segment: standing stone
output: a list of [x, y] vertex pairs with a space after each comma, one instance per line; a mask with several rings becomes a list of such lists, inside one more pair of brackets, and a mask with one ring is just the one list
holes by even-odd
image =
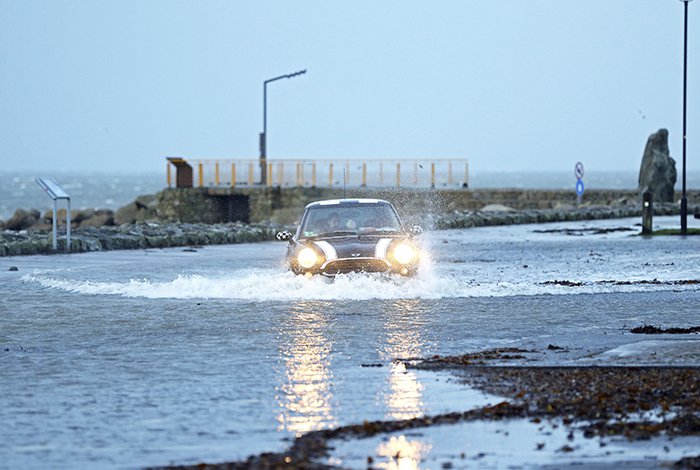
[[661, 129], [649, 137], [644, 151], [639, 176], [639, 193], [643, 194], [647, 191], [651, 192], [654, 202], [673, 202], [674, 198], [674, 187], [677, 178], [676, 163], [674, 159], [670, 157], [668, 142], [668, 131], [665, 129]]

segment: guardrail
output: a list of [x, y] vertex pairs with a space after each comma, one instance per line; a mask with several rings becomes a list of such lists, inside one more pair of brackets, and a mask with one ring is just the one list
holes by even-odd
[[[342, 187], [344, 183], [349, 187], [454, 187], [467, 188], [469, 183], [469, 165], [467, 159], [401, 159], [295, 160], [268, 160], [263, 170], [267, 172], [266, 186], [287, 187]], [[176, 185], [180, 187], [237, 187], [260, 187], [262, 165], [259, 160], [207, 159], [187, 159], [179, 157], [168, 157], [167, 174], [168, 187], [172, 187], [173, 180], [170, 167], [175, 166], [177, 170]]]

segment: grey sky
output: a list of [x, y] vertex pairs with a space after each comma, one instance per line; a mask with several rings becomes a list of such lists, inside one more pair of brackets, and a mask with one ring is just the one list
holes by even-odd
[[[662, 127], [669, 128], [671, 155], [681, 162], [683, 3], [677, 0], [383, 1], [344, 2], [320, 1], [70, 1], [0, 0], [0, 156], [4, 170], [72, 169], [164, 171], [166, 154], [197, 158], [258, 158], [258, 134], [262, 129], [262, 84], [265, 79], [307, 68], [308, 74], [268, 85], [268, 158], [336, 158], [457, 157], [470, 159], [471, 171], [569, 169], [580, 159], [588, 171], [637, 170], [648, 134]], [[688, 170], [699, 169], [698, 140], [700, 133], [700, 2], [690, 2]]]

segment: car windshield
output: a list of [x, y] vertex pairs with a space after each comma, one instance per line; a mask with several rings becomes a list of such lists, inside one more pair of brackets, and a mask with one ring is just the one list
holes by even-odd
[[402, 226], [392, 207], [387, 204], [373, 204], [359, 203], [357, 204], [338, 204], [313, 206], [308, 209], [301, 228], [302, 237], [308, 237], [342, 235], [361, 233], [388, 233], [402, 231]]

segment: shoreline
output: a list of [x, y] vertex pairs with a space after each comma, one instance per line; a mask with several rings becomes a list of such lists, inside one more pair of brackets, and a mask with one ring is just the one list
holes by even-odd
[[[239, 461], [154, 467], [160, 469], [194, 470], [295, 468], [312, 469], [340, 468], [330, 464], [335, 441], [354, 441], [397, 433], [426, 433], [432, 428], [472, 422], [490, 422], [504, 423], [513, 419], [524, 419], [536, 424], [560, 420], [569, 432], [569, 443], [558, 449], [544, 449], [544, 444], [536, 449], [544, 452], [575, 453], [574, 430], [587, 440], [598, 439], [602, 448], [606, 439], [621, 437], [630, 442], [643, 442], [657, 436], [675, 437], [700, 435], [700, 387], [700, 365], [679, 366], [663, 365], [639, 366], [602, 365], [574, 366], [568, 365], [550, 366], [513, 364], [510, 360], [518, 354], [532, 352], [516, 349], [488, 350], [464, 355], [470, 359], [458, 363], [454, 357], [433, 357], [428, 359], [400, 360], [408, 368], [451, 371], [456, 379], [474, 388], [503, 399], [496, 404], [467, 410], [406, 419], [370, 421], [309, 432], [295, 439], [285, 451], [260, 453]], [[642, 468], [656, 468], [662, 464], [678, 468], [698, 468], [700, 458], [699, 454], [674, 460], [662, 459], [643, 462], [611, 459], [603, 468], [615, 468], [620, 464], [647, 464]], [[464, 465], [465, 454], [455, 449], [454, 460], [447, 468]], [[368, 448], [367, 468], [372, 468], [375, 457]], [[652, 411], [656, 415], [652, 420], [644, 416]]]
[[[104, 225], [100, 227], [80, 227], [72, 229], [70, 253], [101, 251], [183, 247], [273, 241], [278, 231], [289, 227], [272, 223], [262, 224], [224, 223], [220, 224], [140, 222], [113, 226]], [[611, 207], [605, 205], [576, 208], [512, 210], [507, 208], [496, 210], [455, 212], [427, 219], [431, 229], [442, 230], [502, 225], [537, 224], [556, 222], [610, 219], [641, 217], [641, 208], [627, 206]], [[6, 229], [0, 232], [0, 257], [32, 255], [45, 255], [66, 253], [65, 224], [59, 230], [58, 251], [52, 249], [52, 232], [50, 228], [30, 229], [15, 231]], [[674, 204], [657, 204], [653, 213], [658, 216], [679, 214], [679, 208]]]

